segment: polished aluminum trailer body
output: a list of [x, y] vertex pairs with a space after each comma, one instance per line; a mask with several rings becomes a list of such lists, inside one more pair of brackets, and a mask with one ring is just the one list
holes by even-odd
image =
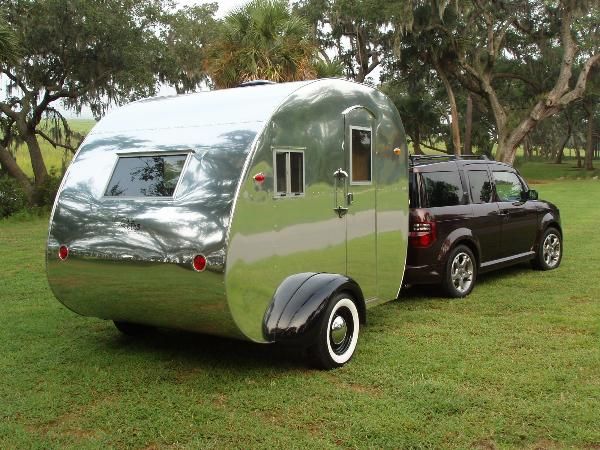
[[[65, 175], [51, 216], [47, 250], [47, 275], [53, 292], [63, 304], [79, 314], [113, 320], [175, 328], [264, 342], [274, 340], [265, 333], [265, 318], [278, 288], [289, 276], [308, 272], [342, 274], [358, 282], [367, 306], [396, 298], [401, 284], [406, 254], [408, 207], [407, 147], [398, 112], [389, 99], [372, 87], [340, 80], [311, 81], [255, 86], [139, 101], [114, 111], [96, 125], [82, 145]], [[184, 162], [173, 196], [124, 196], [109, 190], [109, 182], [121, 157], [163, 157], [176, 154]], [[198, 273], [191, 264], [196, 255], [206, 256], [206, 270]], [[57, 257], [61, 245], [69, 248], [69, 256], [64, 261]]]

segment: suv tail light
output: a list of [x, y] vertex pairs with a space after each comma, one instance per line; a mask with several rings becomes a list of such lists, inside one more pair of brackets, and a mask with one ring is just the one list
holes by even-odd
[[419, 222], [411, 223], [410, 227], [409, 236], [409, 242], [412, 247], [429, 247], [436, 239], [436, 223], [432, 221], [428, 222]]

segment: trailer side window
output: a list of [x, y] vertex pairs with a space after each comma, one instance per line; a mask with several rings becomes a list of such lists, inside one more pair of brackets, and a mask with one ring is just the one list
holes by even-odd
[[351, 182], [369, 184], [372, 180], [372, 151], [371, 128], [351, 127]]
[[108, 197], [173, 197], [188, 155], [184, 154], [173, 155], [131, 156], [120, 156], [118, 160], [104, 195]]
[[304, 194], [304, 152], [299, 150], [275, 150], [274, 155], [274, 171], [275, 175], [274, 179], [275, 185], [274, 187], [275, 195], [280, 197], [289, 196], [298, 196]]

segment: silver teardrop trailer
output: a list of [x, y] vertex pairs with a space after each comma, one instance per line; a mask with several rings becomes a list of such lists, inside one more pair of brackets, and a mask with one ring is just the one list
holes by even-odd
[[397, 298], [403, 275], [408, 235], [408, 154], [401, 119], [391, 100], [374, 88], [341, 80], [322, 80], [254, 86], [137, 101], [110, 113], [94, 127], [78, 151], [63, 180], [51, 217], [47, 249], [47, 274], [53, 293], [65, 306], [79, 314], [113, 320], [119, 330], [132, 334], [149, 326], [166, 327], [249, 340], [261, 343], [284, 342], [306, 346], [320, 367], [331, 368], [345, 364], [353, 354], [368, 307]]

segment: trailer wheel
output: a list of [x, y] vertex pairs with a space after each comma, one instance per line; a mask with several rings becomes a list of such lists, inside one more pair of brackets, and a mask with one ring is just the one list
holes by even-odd
[[116, 328], [122, 333], [128, 336], [141, 336], [149, 334], [153, 328], [149, 326], [145, 325], [121, 321], [113, 321]]
[[336, 295], [332, 298], [322, 319], [316, 341], [309, 350], [313, 363], [319, 368], [327, 370], [343, 366], [352, 358], [358, 341], [360, 325], [359, 316], [355, 301], [352, 296], [344, 292]]

